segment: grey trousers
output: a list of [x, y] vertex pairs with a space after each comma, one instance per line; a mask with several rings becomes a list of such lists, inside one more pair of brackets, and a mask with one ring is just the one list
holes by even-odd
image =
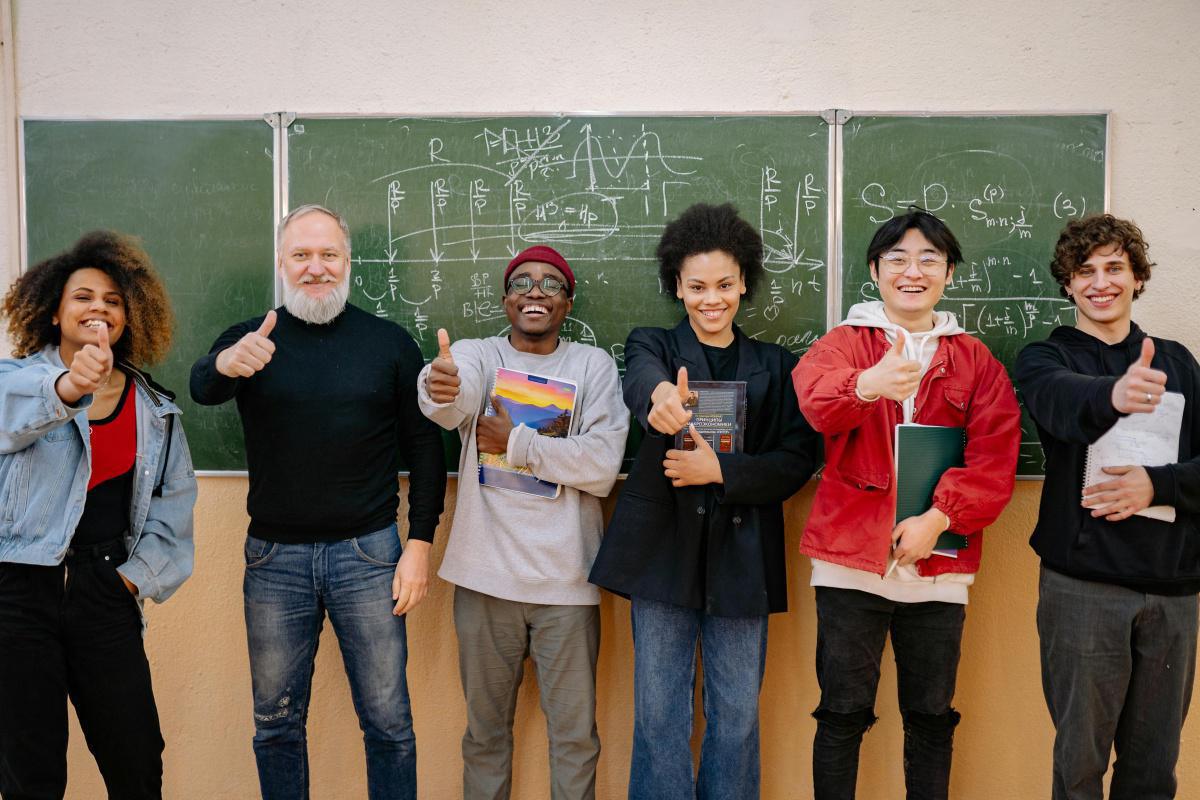
[[525, 658], [531, 657], [539, 683], [541, 704], [547, 722], [552, 800], [592, 800], [595, 795], [595, 774], [600, 746], [595, 720], [596, 674], [600, 627], [598, 606], [546, 605], [509, 601], [456, 586], [454, 602], [454, 616], [459, 648], [460, 673], [467, 709], [467, 728], [462, 740], [464, 800], [503, 800], [511, 795], [512, 729], [518, 690], [523, 677]]
[[1037, 620], [1041, 646], [1042, 678], [1045, 697], [1055, 727], [1053, 800], [1103, 800], [1103, 779], [1113, 747], [1117, 754], [1109, 793], [1111, 800], [1167, 800], [1176, 796], [1175, 766], [1179, 755], [1181, 730], [1191, 698], [1197, 651], [1198, 603], [1196, 594], [1176, 597], [1144, 593], [1113, 585], [1076, 579], [1043, 567], [1040, 575]]

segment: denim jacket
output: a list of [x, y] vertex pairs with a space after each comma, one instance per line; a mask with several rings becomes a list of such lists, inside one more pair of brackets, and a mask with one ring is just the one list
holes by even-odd
[[[0, 359], [0, 561], [50, 566], [61, 563], [83, 512], [91, 469], [90, 433], [86, 410], [93, 398], [85, 396], [75, 408], [64, 404], [55, 391], [55, 382], [66, 371], [57, 347], [50, 346], [24, 359]], [[197, 486], [183, 428], [176, 418], [181, 410], [137, 369], [121, 364], [135, 385], [137, 415], [135, 471], [126, 546], [129, 557], [117, 570], [137, 587], [139, 601], [149, 598], [162, 603], [190, 576], [193, 566], [193, 512]]]

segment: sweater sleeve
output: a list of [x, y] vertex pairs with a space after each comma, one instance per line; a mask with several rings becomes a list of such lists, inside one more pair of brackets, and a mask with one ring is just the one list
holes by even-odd
[[1019, 354], [1014, 373], [1025, 406], [1031, 417], [1056, 439], [1076, 444], [1091, 444], [1113, 426], [1121, 415], [1112, 404], [1112, 389], [1119, 378], [1110, 376], [1092, 376], [1074, 372], [1065, 362], [1060, 351], [1053, 343], [1044, 341], [1028, 344]]
[[215, 364], [218, 355], [226, 349], [233, 346], [247, 333], [258, 329], [265, 318], [265, 314], [251, 320], [233, 325], [224, 331], [213, 344], [208, 353], [195, 361], [191, 369], [189, 387], [192, 400], [201, 405], [219, 405], [233, 398], [236, 394], [240, 379], [227, 377], [218, 371]]
[[582, 408], [578, 409], [579, 421], [577, 431], [564, 439], [539, 435], [535, 429], [522, 425], [515, 426], [509, 436], [506, 458], [514, 466], [526, 466], [540, 479], [569, 486], [599, 497], [607, 496], [614, 485], [620, 466], [629, 426], [629, 415], [622, 403], [619, 380], [615, 363], [607, 354], [597, 350], [589, 354], [582, 390]]
[[720, 503], [752, 505], [783, 502], [802, 487], [815, 471], [820, 462], [822, 449], [820, 437], [800, 412], [790, 375], [792, 371], [792, 358], [789, 353], [780, 374], [782, 433], [767, 451], [755, 454], [739, 453], [717, 453], [724, 484], [716, 488]]
[[436, 426], [424, 416], [418, 402], [418, 377], [423, 359], [416, 342], [402, 329], [397, 384], [399, 393], [398, 402], [402, 427], [400, 435], [400, 450], [409, 469], [408, 518], [410, 539], [431, 542], [443, 509], [447, 480], [447, 474], [441, 435]]
[[963, 467], [949, 469], [942, 476], [934, 490], [933, 505], [948, 516], [951, 531], [965, 534], [979, 531], [995, 522], [1009, 501], [1013, 491], [1021, 437], [1020, 411], [1012, 385], [1002, 365], [990, 353], [981, 355], [983, 362], [977, 370], [976, 390], [968, 402], [966, 424], [966, 442]]
[[[1186, 448], [1184, 452], [1191, 456], [1177, 463], [1145, 468], [1154, 488], [1154, 495], [1150, 505], [1171, 505], [1184, 512], [1200, 513], [1200, 405], [1195, 400], [1200, 398], [1200, 366], [1189, 352], [1182, 366], [1190, 373], [1182, 377], [1179, 383], [1192, 385], [1190, 396], [1194, 400], [1185, 406], [1185, 413], [1190, 415], [1191, 442], [1180, 442]], [[1189, 428], [1185, 423], [1184, 430]]]
[[[440, 404], [433, 401], [429, 394], [427, 382], [431, 367], [428, 363], [421, 370], [416, 382], [417, 395], [420, 412], [446, 430], [459, 430], [466, 422], [472, 422], [482, 407], [482, 400], [491, 379], [489, 368], [494, 372], [494, 367], [484, 354], [482, 341], [477, 340], [461, 340], [451, 344], [451, 351], [461, 381], [458, 396], [450, 403]], [[470, 435], [471, 430], [462, 431], [464, 436]]]
[[815, 430], [827, 435], [847, 432], [861, 426], [879, 407], [879, 400], [863, 400], [856, 391], [857, 380], [863, 369], [853, 364], [848, 354], [840, 348], [841, 332], [836, 328], [815, 343], [801, 359], [792, 373], [795, 394], [801, 411]]

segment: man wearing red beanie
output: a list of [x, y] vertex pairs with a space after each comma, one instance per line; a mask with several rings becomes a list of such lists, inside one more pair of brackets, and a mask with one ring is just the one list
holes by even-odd
[[[450, 342], [446, 330], [438, 330], [440, 352], [417, 379], [421, 412], [447, 430], [458, 430], [462, 443], [456, 510], [440, 576], [455, 585], [454, 615], [468, 723], [463, 739], [463, 797], [469, 800], [507, 798], [511, 793], [512, 722], [526, 654], [534, 661], [547, 720], [552, 800], [591, 800], [595, 795], [595, 771], [600, 747], [595, 720], [595, 682], [599, 637], [598, 591], [586, 577], [600, 543], [603, 524], [600, 501], [614, 486], [630, 420], [622, 402], [616, 365], [606, 350], [559, 339], [560, 329], [573, 304], [575, 277], [565, 258], [552, 248], [538, 244], [519, 253], [504, 270], [504, 308], [512, 327], [508, 336]], [[540, 413], [550, 405], [533, 401], [510, 407], [501, 403], [494, 390], [500, 368], [506, 383], [516, 380], [524, 393], [545, 397], [547, 386], [576, 385], [567, 436], [538, 435], [561, 426], [560, 395], [553, 396], [556, 416]], [[502, 455], [512, 467], [525, 467], [548, 488], [542, 496], [497, 487], [490, 471], [480, 483], [480, 454]]]

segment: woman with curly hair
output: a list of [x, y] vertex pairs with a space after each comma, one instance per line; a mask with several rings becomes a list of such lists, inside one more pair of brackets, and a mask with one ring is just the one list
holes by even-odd
[[[696, 204], [665, 228], [657, 250], [661, 286], [681, 300], [685, 317], [674, 329], [636, 328], [629, 335], [625, 349], [624, 400], [646, 433], [607, 530], [589, 580], [630, 598], [635, 658], [635, 725], [629, 792], [631, 800], [751, 799], [760, 796], [758, 698], [765, 667], [768, 614], [787, 610], [783, 502], [806, 482], [819, 462], [819, 439], [799, 412], [790, 374], [798, 359], [780, 346], [748, 338], [734, 322], [743, 296], [749, 297], [762, 274], [763, 245], [759, 234], [729, 205]], [[695, 381], [741, 382], [745, 388], [745, 428], [741, 448], [721, 436], [705, 438], [691, 426]], [[705, 731], [698, 772], [694, 772], [690, 748], [697, 647], [703, 659]], [[687, 435], [678, 448], [675, 434]]]
[[143, 640], [142, 602], [148, 597], [162, 603], [189, 577], [193, 565], [192, 514], [197, 485], [174, 398], [140, 369], [161, 359], [170, 348], [173, 320], [167, 295], [145, 252], [133, 240], [110, 231], [87, 234], [69, 250], [28, 269], [9, 290], [2, 307], [16, 358], [0, 360], [0, 796], [6, 798], [61, 798], [66, 790], [67, 702], [70, 698], [111, 798], [160, 798], [163, 744]]

